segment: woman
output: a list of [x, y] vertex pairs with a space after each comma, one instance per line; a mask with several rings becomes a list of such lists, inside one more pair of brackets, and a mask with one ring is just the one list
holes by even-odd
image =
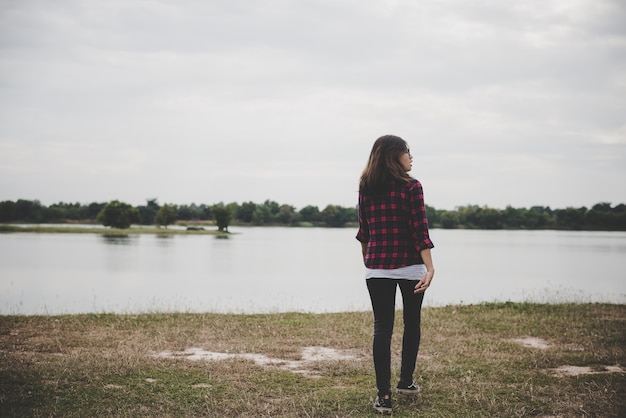
[[429, 237], [426, 213], [421, 183], [408, 174], [412, 166], [412, 157], [406, 142], [401, 138], [390, 134], [376, 139], [371, 151], [368, 163], [360, 178], [358, 211], [359, 215], [359, 230], [356, 237], [361, 243], [366, 272], [365, 276], [374, 316], [373, 356], [378, 394], [373, 408], [387, 414], [392, 412], [391, 389], [391, 353], [390, 348], [394, 323], [396, 286], [400, 288], [403, 301], [404, 331], [403, 335], [400, 377], [396, 392], [406, 394], [416, 394], [420, 389], [414, 382], [413, 378], [420, 341], [421, 308], [424, 294], [433, 279], [434, 269], [430, 249], [434, 247]]

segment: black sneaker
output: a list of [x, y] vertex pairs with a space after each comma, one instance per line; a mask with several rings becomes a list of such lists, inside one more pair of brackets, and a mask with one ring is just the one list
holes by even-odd
[[392, 403], [391, 396], [387, 397], [388, 398], [377, 396], [375, 401], [374, 404], [374, 409], [384, 414], [391, 414], [392, 412]]
[[418, 385], [417, 386], [413, 380], [410, 384], [407, 384], [403, 382], [399, 382], [397, 386], [397, 392], [400, 394], [415, 394], [419, 393], [421, 389]]

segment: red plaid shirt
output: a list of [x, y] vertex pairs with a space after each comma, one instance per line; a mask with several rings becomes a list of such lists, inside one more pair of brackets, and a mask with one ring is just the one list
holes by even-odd
[[360, 193], [358, 209], [359, 221], [359, 228], [356, 239], [368, 245], [364, 262], [366, 267], [372, 269], [392, 269], [417, 264], [424, 264], [419, 251], [435, 247], [429, 237], [427, 220], [421, 183], [414, 179], [409, 183], [393, 183], [390, 191], [382, 195], [372, 197]]

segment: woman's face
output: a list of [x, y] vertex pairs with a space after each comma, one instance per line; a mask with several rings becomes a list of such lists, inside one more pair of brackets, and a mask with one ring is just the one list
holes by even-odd
[[407, 172], [411, 171], [412, 165], [412, 161], [413, 157], [411, 155], [409, 150], [407, 148], [407, 151], [401, 154], [400, 159], [400, 163], [405, 171]]

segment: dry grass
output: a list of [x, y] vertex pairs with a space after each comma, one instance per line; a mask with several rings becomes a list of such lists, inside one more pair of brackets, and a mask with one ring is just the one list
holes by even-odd
[[[375, 386], [370, 354], [372, 318], [369, 312], [328, 314], [291, 313], [259, 315], [183, 314], [31, 316], [0, 316], [0, 416], [109, 416], [322, 417], [377, 416], [371, 407]], [[395, 416], [460, 417], [504, 417], [527, 416], [550, 417], [617, 417], [626, 415], [626, 305], [574, 304], [547, 305], [506, 303], [424, 309], [422, 345], [416, 378], [423, 391], [416, 399], [394, 396]], [[312, 373], [297, 372], [278, 366], [281, 361], [303, 361], [303, 347], [330, 347], [353, 358], [302, 362]], [[165, 358], [155, 355], [162, 352], [180, 352], [191, 347], [232, 356], [220, 361], [193, 361], [183, 356]], [[401, 322], [399, 315], [394, 340], [394, 368], [397, 372]], [[576, 366], [595, 373], [566, 375], [557, 372], [561, 366]], [[279, 361], [265, 366], [239, 354], [256, 354]], [[516, 339], [539, 338], [548, 346], [529, 348]]]

